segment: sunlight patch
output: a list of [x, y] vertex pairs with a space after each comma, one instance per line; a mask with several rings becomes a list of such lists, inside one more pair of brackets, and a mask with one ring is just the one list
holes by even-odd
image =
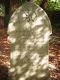
[[41, 28], [36, 29], [36, 31], [35, 31], [38, 37], [39, 35], [40, 37], [39, 33], [40, 35], [43, 29], [43, 27], [39, 27]]
[[22, 68], [19, 66], [16, 67], [17, 74], [23, 73], [22, 72]]
[[15, 71], [15, 68], [12, 68], [8, 71], [13, 72]]
[[51, 32], [47, 31], [44, 36], [44, 44], [48, 42], [49, 41], [49, 37], [50, 33]]
[[34, 21], [36, 22], [33, 22], [32, 28], [36, 27], [38, 25], [42, 25], [43, 24], [41, 20], [41, 17], [38, 18]]
[[8, 41], [11, 43], [15, 43], [16, 42], [16, 38], [9, 36], [8, 37]]
[[38, 74], [38, 79], [39, 77], [42, 78], [47, 75], [45, 74], [47, 73], [43, 73], [39, 75]]
[[31, 40], [26, 40], [25, 45], [26, 43], [26, 47], [31, 46], [35, 45], [34, 44]]
[[26, 24], [23, 26], [28, 29], [30, 26], [30, 25], [27, 21]]
[[10, 55], [11, 59], [16, 60], [20, 54], [20, 51], [16, 50], [12, 52], [11, 53], [11, 57]]
[[10, 23], [9, 26], [8, 32], [10, 32], [15, 31], [15, 27], [13, 23]]
[[46, 64], [47, 66], [48, 62], [48, 55], [46, 55], [46, 57], [45, 55], [40, 63], [42, 65]]
[[25, 18], [26, 18], [26, 14], [24, 13], [21, 15]]
[[22, 77], [18, 80], [26, 80], [25, 77]]
[[25, 57], [26, 53], [26, 51], [23, 51], [20, 57], [20, 59], [23, 59]]

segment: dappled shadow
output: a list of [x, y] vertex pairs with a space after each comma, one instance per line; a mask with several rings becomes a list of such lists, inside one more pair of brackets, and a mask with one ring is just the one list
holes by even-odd
[[11, 66], [10, 70], [9, 70], [13, 80], [48, 80], [49, 76], [48, 63], [48, 45], [49, 37], [51, 33], [52, 29], [51, 31], [51, 25], [49, 20], [46, 14], [43, 10], [43, 9], [40, 8], [34, 4], [30, 3], [27, 3], [22, 6], [23, 7], [18, 8], [12, 16], [8, 27], [8, 35], [9, 33], [8, 39], [10, 43], [10, 54]]

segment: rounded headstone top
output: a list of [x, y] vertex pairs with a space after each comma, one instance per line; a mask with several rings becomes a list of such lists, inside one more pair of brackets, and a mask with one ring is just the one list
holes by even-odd
[[52, 33], [52, 29], [50, 21], [46, 13], [42, 8], [35, 4], [31, 2], [27, 2], [22, 5], [22, 6], [17, 9], [16, 10], [11, 17], [8, 27], [8, 33], [12, 32], [13, 31], [18, 30], [18, 31], [23, 29], [21, 28], [26, 28], [27, 29], [31, 28], [35, 28], [36, 26], [42, 28], [42, 27], [47, 29], [48, 31], [49, 29], [50, 35]]

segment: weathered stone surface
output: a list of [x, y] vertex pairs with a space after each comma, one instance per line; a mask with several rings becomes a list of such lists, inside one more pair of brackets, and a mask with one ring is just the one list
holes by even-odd
[[10, 20], [10, 22], [8, 26], [8, 35], [9, 33], [8, 39], [10, 43], [10, 55], [11, 65], [10, 72], [12, 76], [12, 80], [48, 80], [49, 76], [48, 63], [48, 42], [50, 37], [51, 31], [52, 33], [51, 25], [49, 19], [47, 15], [44, 11], [43, 9], [42, 9], [38, 6], [32, 3], [26, 3], [24, 4], [15, 11]]

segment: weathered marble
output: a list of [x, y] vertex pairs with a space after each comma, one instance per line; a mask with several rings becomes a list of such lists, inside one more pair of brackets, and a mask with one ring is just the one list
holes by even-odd
[[12, 76], [12, 80], [48, 80], [49, 76], [48, 63], [48, 42], [50, 38], [50, 35], [52, 31], [50, 22], [48, 17], [44, 10], [38, 6], [32, 3], [28, 3], [28, 2], [24, 4], [15, 11], [12, 16], [9, 23], [8, 28], [8, 34], [9, 34], [8, 38], [10, 45], [10, 56], [11, 66], [9, 72], [10, 72]]

